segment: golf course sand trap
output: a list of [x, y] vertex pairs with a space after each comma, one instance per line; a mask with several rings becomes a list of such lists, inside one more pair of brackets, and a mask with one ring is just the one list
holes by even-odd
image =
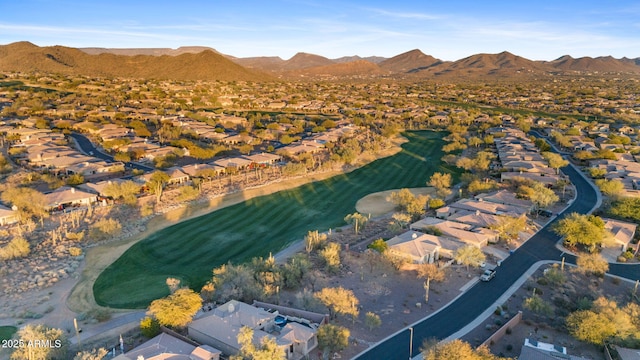
[[[399, 191], [401, 189], [394, 189], [370, 194], [357, 201], [356, 206], [357, 211], [362, 214], [369, 214], [373, 217], [384, 215], [393, 212], [395, 209], [395, 204], [387, 200], [391, 193]], [[409, 189], [415, 196], [424, 195], [435, 196], [435, 189], [432, 187], [424, 187], [422, 188], [415, 188]]]

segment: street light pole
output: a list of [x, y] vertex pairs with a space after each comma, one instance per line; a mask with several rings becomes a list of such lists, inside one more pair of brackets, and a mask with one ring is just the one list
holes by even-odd
[[413, 327], [411, 327], [409, 328], [410, 332], [410, 338], [409, 349], [410, 351], [409, 356], [409, 360], [413, 359], [412, 358], [413, 342]]

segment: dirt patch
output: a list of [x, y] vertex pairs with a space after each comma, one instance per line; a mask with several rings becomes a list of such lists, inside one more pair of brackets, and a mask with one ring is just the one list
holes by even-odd
[[[356, 210], [362, 214], [369, 214], [373, 217], [376, 217], [391, 213], [395, 210], [396, 205], [389, 201], [388, 198], [392, 192], [398, 192], [400, 189], [391, 190], [374, 193], [368, 195], [359, 200], [356, 204]], [[415, 188], [409, 189], [415, 196], [422, 195], [426, 195], [433, 196], [435, 193], [435, 189], [431, 187], [426, 187], [422, 188]]]

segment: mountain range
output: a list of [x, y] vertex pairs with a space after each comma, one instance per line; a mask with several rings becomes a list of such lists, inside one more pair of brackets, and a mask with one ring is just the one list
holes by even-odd
[[48, 72], [80, 75], [185, 80], [264, 81], [278, 79], [338, 79], [360, 78], [451, 79], [507, 78], [545, 75], [563, 73], [621, 73], [640, 74], [640, 58], [584, 57], [576, 58], [566, 55], [552, 61], [535, 61], [506, 52], [495, 54], [477, 54], [455, 61], [443, 61], [416, 49], [390, 58], [350, 56], [334, 59], [301, 52], [287, 60], [277, 57], [258, 57], [240, 58], [220, 53], [213, 48], [197, 46], [181, 47], [177, 49], [165, 48], [121, 49], [97, 48], [75, 48], [60, 46], [40, 47], [28, 42], [19, 42], [0, 46], [0, 71], [37, 72]]

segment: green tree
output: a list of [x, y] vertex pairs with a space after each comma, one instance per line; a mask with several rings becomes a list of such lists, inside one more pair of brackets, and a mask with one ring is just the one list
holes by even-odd
[[334, 242], [330, 242], [324, 249], [320, 250], [320, 256], [324, 262], [326, 268], [328, 272], [332, 273], [336, 273], [339, 269], [341, 263], [340, 256], [340, 252], [341, 248], [340, 244]]
[[365, 319], [364, 321], [365, 325], [369, 330], [370, 331], [381, 326], [382, 322], [379, 316], [376, 314], [372, 312], [367, 312], [365, 315]]
[[165, 298], [155, 300], [150, 304], [149, 313], [157, 319], [160, 325], [178, 328], [183, 328], [189, 324], [196, 313], [202, 306], [202, 298], [192, 290], [187, 288], [183, 288], [177, 290]]
[[107, 356], [108, 352], [106, 349], [102, 348], [97, 348], [99, 349], [93, 349], [89, 351], [82, 351], [77, 353], [73, 359], [74, 360], [101, 360], [105, 358]]
[[255, 278], [253, 269], [244, 264], [236, 265], [229, 263], [221, 266], [213, 270], [213, 277], [211, 283], [214, 290], [214, 299], [220, 302], [225, 302], [233, 299], [242, 301], [249, 303], [263, 296], [262, 287]]
[[323, 359], [328, 360], [331, 353], [345, 349], [348, 345], [349, 341], [350, 331], [343, 327], [331, 324], [326, 324], [319, 327], [317, 332], [318, 344], [319, 348], [323, 350]]
[[527, 186], [521, 186], [519, 190], [520, 192], [524, 192], [528, 198], [532, 201], [537, 209], [543, 209], [553, 205], [559, 200], [559, 198], [552, 189], [547, 188], [543, 183], [539, 182], [535, 182], [531, 187]]
[[284, 286], [289, 289], [295, 289], [299, 287], [302, 283], [302, 281], [305, 276], [311, 269], [312, 265], [307, 256], [301, 254], [297, 254], [290, 258], [287, 261], [282, 268], [282, 274], [283, 278]]
[[46, 208], [47, 205], [45, 196], [40, 192], [31, 188], [19, 187], [10, 187], [3, 191], [0, 199], [16, 207], [22, 221], [26, 221], [35, 216], [41, 220], [48, 217], [49, 214]]
[[369, 219], [368, 217], [364, 215], [357, 212], [354, 213], [346, 216], [345, 215], [344, 221], [349, 224], [351, 224], [354, 226], [354, 230], [356, 234], [358, 234], [360, 230], [364, 228]]
[[168, 182], [170, 178], [169, 175], [162, 171], [155, 171], [151, 176], [149, 182], [148, 180], [147, 185], [152, 193], [156, 195], [156, 203], [160, 203], [163, 190], [165, 186]]
[[313, 295], [329, 309], [331, 318], [335, 318], [335, 316], [339, 314], [344, 315], [351, 315], [354, 322], [359, 314], [358, 305], [359, 305], [359, 301], [352, 291], [341, 287], [334, 288], [324, 288]]
[[385, 241], [381, 238], [374, 240], [372, 243], [367, 246], [368, 248], [376, 251], [379, 253], [383, 253], [388, 249], [388, 245], [386, 241]]
[[423, 352], [423, 356], [424, 360], [500, 360], [505, 359], [492, 354], [486, 346], [482, 346], [476, 349], [472, 348], [470, 344], [459, 339], [456, 339], [449, 342], [442, 342], [430, 347], [430, 348]]
[[454, 260], [458, 263], [466, 266], [468, 271], [470, 265], [476, 267], [481, 265], [485, 261], [486, 257], [484, 253], [478, 248], [472, 245], [467, 245], [457, 249], [454, 254]]
[[148, 338], [152, 338], [160, 334], [161, 330], [158, 320], [152, 317], [147, 316], [140, 320], [140, 326], [141, 332], [144, 336]]
[[450, 194], [451, 194], [450, 188], [452, 184], [452, 178], [450, 173], [443, 173], [437, 172], [432, 175], [427, 184], [435, 188], [437, 192], [440, 197], [444, 198]]
[[115, 200], [121, 199], [125, 204], [130, 205], [134, 205], [137, 203], [137, 199], [136, 195], [140, 193], [140, 186], [131, 180], [127, 180], [122, 182], [113, 182], [107, 185], [103, 191], [103, 195], [111, 198]]
[[603, 168], [596, 168], [592, 167], [587, 169], [591, 177], [595, 179], [598, 178], [602, 178], [607, 174], [607, 170]]
[[[36, 325], [30, 324], [24, 327], [17, 332], [17, 339], [27, 345], [17, 347], [11, 355], [11, 360], [37, 359], [41, 360], [58, 359], [66, 359], [68, 350], [68, 341], [65, 336], [65, 332], [61, 329], [51, 328], [41, 324]], [[52, 346], [41, 346], [33, 345], [37, 342], [40, 343], [47, 340]]]
[[615, 200], [608, 211], [611, 215], [637, 221], [640, 221], [640, 198], [634, 198], [628, 197]]
[[552, 230], [563, 237], [565, 244], [569, 246], [574, 246], [579, 244], [587, 247], [590, 252], [594, 252], [603, 241], [607, 233], [604, 227], [604, 222], [600, 217], [592, 215], [583, 215], [576, 213], [572, 213], [567, 216], [556, 223]]
[[497, 231], [500, 239], [510, 242], [518, 238], [520, 233], [526, 229], [527, 225], [527, 218], [524, 214], [518, 217], [513, 217], [504, 215], [500, 215], [496, 223], [489, 226], [491, 229]]
[[629, 303], [624, 307], [620, 308], [614, 300], [610, 300], [604, 297], [600, 297], [594, 301], [591, 309], [577, 311], [567, 316], [566, 323], [569, 330], [570, 334], [580, 340], [592, 343], [597, 345], [601, 345], [606, 341], [621, 344], [625, 347], [625, 342], [637, 345], [640, 340], [640, 323], [638, 315], [640, 314], [640, 306], [634, 303]]
[[547, 151], [542, 153], [542, 156], [546, 159], [548, 163], [551, 168], [556, 170], [556, 174], [560, 173], [559, 172], [559, 168], [566, 166], [570, 163], [566, 160], [560, 155], [552, 152]]
[[620, 180], [616, 179], [609, 180], [607, 179], [595, 179], [595, 183], [603, 194], [614, 200], [618, 199], [623, 194], [624, 190], [624, 184]]
[[413, 216], [417, 216], [423, 214], [425, 210], [426, 203], [429, 198], [430, 197], [422, 195], [418, 196], [415, 195], [408, 189], [405, 188], [398, 191], [392, 192], [389, 196], [387, 200], [395, 204], [397, 209]]
[[240, 347], [239, 357], [232, 357], [232, 359], [240, 358], [238, 359], [265, 360], [286, 360], [286, 355], [284, 350], [278, 346], [274, 337], [269, 336], [265, 336], [260, 339], [260, 346], [256, 347], [253, 342], [254, 334], [254, 330], [244, 325], [240, 330], [237, 336], [238, 343]]
[[550, 316], [553, 314], [553, 309], [551, 305], [543, 300], [540, 296], [536, 295], [532, 295], [534, 296], [525, 299], [523, 306], [527, 309], [533, 312], [541, 315]]
[[126, 162], [130, 162], [131, 160], [131, 156], [129, 153], [123, 152], [116, 152], [113, 157], [115, 161]]
[[603, 276], [609, 269], [609, 265], [607, 261], [598, 253], [593, 253], [589, 254], [582, 254], [577, 257], [576, 263], [577, 267], [577, 271], [585, 273], [592, 274], [599, 276]]
[[84, 176], [81, 174], [71, 174], [66, 180], [66, 184], [70, 186], [74, 186], [82, 184], [85, 182]]

